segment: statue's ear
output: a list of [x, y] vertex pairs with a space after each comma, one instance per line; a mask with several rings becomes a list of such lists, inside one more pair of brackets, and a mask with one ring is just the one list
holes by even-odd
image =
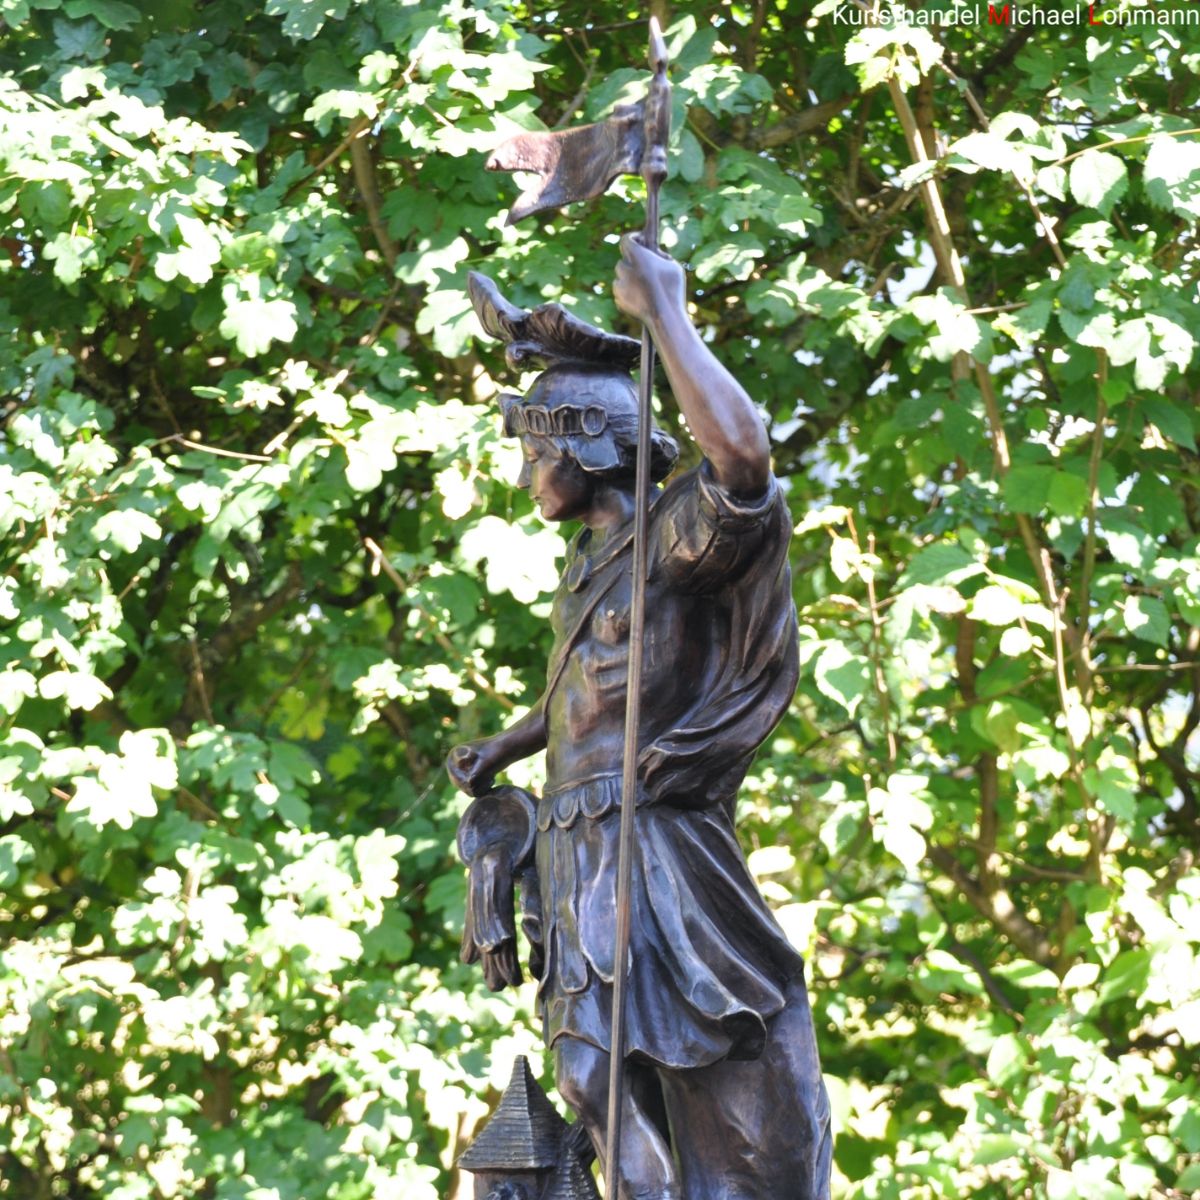
[[593, 473], [610, 471], [621, 465], [621, 457], [615, 441], [611, 436], [592, 437], [582, 436], [567, 439], [571, 452], [581, 466], [587, 471]]
[[666, 478], [674, 468], [679, 456], [679, 446], [673, 438], [661, 430], [655, 429], [652, 434], [650, 471], [652, 479], [656, 482], [660, 482]]
[[501, 392], [497, 397], [503, 418], [503, 431], [506, 436], [518, 436], [526, 430], [519, 428], [520, 422], [516, 419], [523, 397], [517, 394]]

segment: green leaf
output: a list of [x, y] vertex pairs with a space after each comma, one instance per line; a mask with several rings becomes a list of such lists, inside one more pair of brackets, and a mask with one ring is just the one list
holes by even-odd
[[1058, 991], [1059, 979], [1052, 971], [1026, 959], [1018, 959], [1012, 962], [997, 965], [992, 970], [994, 975], [1020, 988]]
[[412, 251], [398, 256], [395, 266], [395, 275], [405, 283], [420, 283], [432, 288], [437, 285], [443, 272], [451, 272], [468, 257], [468, 245], [462, 237], [438, 237], [421, 239]]
[[1112, 154], [1096, 150], [1088, 150], [1070, 165], [1069, 182], [1072, 196], [1079, 204], [1096, 209], [1107, 216], [1114, 204], [1124, 195], [1128, 188], [1127, 170], [1124, 161]]
[[220, 256], [222, 264], [231, 268], [242, 268], [252, 271], [265, 271], [274, 265], [278, 258], [278, 247], [272, 239], [263, 233], [255, 231], [232, 238], [223, 245]]
[[685, 128], [679, 132], [679, 141], [678, 152], [674, 162], [682, 178], [689, 183], [695, 183], [703, 177], [705, 166], [705, 157], [703, 148], [698, 138], [689, 130]]
[[1200, 572], [1191, 572], [1175, 584], [1172, 593], [1176, 607], [1181, 617], [1193, 626], [1200, 626]]
[[1178, 1191], [1185, 1194], [1200, 1189], [1200, 1163], [1192, 1163], [1183, 1170], [1177, 1177], [1175, 1186]]
[[1039, 169], [1036, 176], [1036, 187], [1053, 198], [1063, 202], [1066, 198], [1067, 171], [1065, 167], [1052, 165]]
[[1157, 558], [1158, 548], [1156, 541], [1144, 527], [1105, 514], [1100, 530], [1100, 536], [1117, 562], [1125, 566], [1139, 570], [1146, 568]]
[[917, 320], [929, 328], [929, 352], [937, 361], [947, 362], [959, 353], [967, 353], [984, 362], [990, 354], [991, 328], [968, 310], [948, 289], [942, 288], [936, 294], [915, 297], [906, 307]]
[[291, 300], [279, 297], [270, 298], [259, 276], [252, 276], [245, 280], [228, 283], [223, 287], [225, 314], [219, 325], [220, 333], [237, 344], [239, 350], [246, 356], [253, 357], [265, 353], [275, 341], [290, 342], [297, 334], [296, 306]]
[[47, 699], [65, 698], [69, 709], [91, 710], [104, 700], [112, 698], [113, 693], [105, 683], [89, 672], [60, 670], [52, 672], [41, 679], [39, 689], [41, 696]]
[[992, 1134], [982, 1137], [972, 1160], [978, 1165], [990, 1165], [1026, 1153], [1026, 1144], [1014, 1136], [1007, 1134]]
[[99, 265], [99, 256], [94, 240], [86, 235], [59, 233], [45, 247], [45, 256], [54, 262], [54, 274], [64, 284], [75, 284], [81, 277], [85, 268], [92, 269]]
[[362, 116], [372, 120], [378, 115], [378, 103], [372, 90], [334, 89], [320, 95], [304, 113], [305, 119], [313, 122], [322, 134], [328, 133], [337, 117], [348, 119]]
[[755, 263], [764, 253], [764, 248], [760, 240], [753, 235], [741, 233], [723, 233], [719, 240], [706, 243], [693, 254], [691, 264], [697, 279], [704, 284], [722, 277], [743, 280], [747, 279], [753, 270]]
[[64, 58], [69, 59], [83, 58], [94, 61], [104, 58], [108, 51], [104, 30], [99, 24], [91, 20], [72, 22], [61, 20], [55, 20], [53, 25], [55, 42]]
[[1020, 1075], [1024, 1066], [1024, 1049], [1018, 1035], [1009, 1033], [997, 1037], [988, 1053], [986, 1063], [987, 1077], [1000, 1086], [1008, 1086]]
[[972, 724], [980, 733], [1005, 753], [1015, 753], [1020, 747], [1023, 741], [1019, 728], [1023, 716], [1021, 710], [1012, 702], [1005, 700], [996, 700], [984, 709], [977, 709], [972, 715]]
[[886, 789], [871, 788], [868, 793], [868, 806], [874, 820], [874, 838], [910, 872], [914, 872], [926, 854], [926, 841], [922, 831], [929, 829], [933, 823], [933, 812], [923, 795], [929, 782], [926, 776], [898, 772], [888, 777]]
[[1148, 397], [1141, 401], [1141, 409], [1160, 431], [1177, 444], [1195, 452], [1197, 448], [1193, 410], [1186, 409], [1168, 400], [1158, 397]]
[[265, 12], [273, 16], [283, 16], [283, 31], [292, 41], [311, 40], [322, 30], [329, 19], [342, 20], [348, 11], [350, 0], [267, 0]]
[[398, 966], [408, 961], [414, 949], [414, 943], [411, 934], [412, 922], [405, 913], [390, 907], [384, 912], [379, 924], [362, 933], [363, 958], [368, 964], [383, 963], [392, 966]]
[[15, 834], [0, 837], [0, 889], [6, 889], [11, 887], [19, 880], [21, 864], [31, 861], [36, 857], [33, 847], [21, 837]]
[[157, 277], [168, 282], [180, 275], [196, 284], [207, 283], [213, 276], [215, 267], [221, 260], [221, 242], [207, 223], [197, 218], [181, 214], [176, 217], [176, 226], [182, 238], [182, 245], [178, 250], [159, 253], [155, 259], [154, 270]]
[[993, 584], [984, 587], [971, 599], [969, 610], [971, 615], [977, 620], [990, 624], [1000, 626], [1012, 624], [1021, 617], [1023, 606], [1022, 601], [1001, 585]]
[[113, 823], [123, 830], [131, 828], [135, 817], [153, 817], [157, 809], [153, 802], [145, 804], [146, 796], [142, 791], [128, 796], [113, 792], [97, 780], [86, 777], [76, 781], [75, 794], [65, 807], [67, 812], [78, 816], [84, 821], [98, 829]]
[[1012, 512], [1033, 515], [1039, 513], [1047, 504], [1056, 473], [1053, 467], [1030, 465], [1013, 467], [1005, 477], [1003, 483], [1003, 493], [1007, 505]]
[[1152, 951], [1145, 946], [1121, 952], [1104, 971], [1099, 988], [1099, 997], [1102, 1003], [1108, 1003], [1113, 1000], [1139, 998], [1148, 979], [1152, 958]]
[[1127, 759], [1122, 762], [1111, 762], [1099, 768], [1088, 768], [1085, 772], [1085, 783], [1096, 797], [1099, 804], [1105, 811], [1125, 822], [1133, 822], [1136, 816], [1139, 782], [1136, 770]]
[[812, 225], [821, 225], [822, 215], [807, 196], [796, 194], [789, 194], [781, 198], [775, 211], [775, 221], [780, 229], [800, 237], [804, 236]]
[[921, 832], [912, 826], [901, 822], [887, 822], [878, 826], [879, 840], [887, 851], [894, 857], [910, 872], [914, 872], [923, 859], [927, 848], [925, 838]]
[[371, 492], [379, 486], [385, 473], [395, 469], [398, 460], [389, 442], [364, 438], [346, 444], [347, 457], [346, 480], [355, 492]]
[[64, 9], [68, 16], [75, 18], [95, 16], [100, 23], [110, 29], [121, 31], [132, 29], [143, 18], [138, 9], [119, 0], [67, 0]]
[[1107, 340], [1107, 348], [1111, 363], [1115, 366], [1121, 366], [1137, 360], [1150, 353], [1152, 341], [1151, 328], [1146, 320], [1140, 318], [1120, 323], [1111, 338]]
[[868, 661], [864, 657], [854, 654], [838, 641], [827, 645], [817, 659], [814, 671], [815, 682], [819, 691], [844, 709], [852, 716], [869, 692], [870, 671]]
[[1167, 647], [1170, 629], [1170, 619], [1164, 603], [1155, 597], [1143, 595], [1129, 597], [1124, 606], [1124, 624], [1127, 630], [1143, 640], [1159, 646]]
[[1200, 219], [1200, 142], [1194, 137], [1178, 137], [1160, 136], [1151, 139], [1144, 169], [1146, 193], [1151, 202], [1160, 208], [1175, 212], [1186, 219], [1195, 220]]
[[828, 850], [831, 856], [837, 857], [849, 846], [858, 832], [866, 815], [866, 802], [861, 799], [847, 799], [839, 803], [821, 826], [819, 837]]
[[1060, 325], [1069, 338], [1083, 346], [1095, 348], [1104, 348], [1113, 343], [1117, 336], [1117, 328], [1115, 316], [1108, 308], [1090, 307], [1082, 313], [1065, 308], [1059, 311], [1058, 316]]
[[1010, 172], [1023, 181], [1032, 181], [1034, 172], [1031, 155], [1026, 148], [1008, 141], [995, 132], [975, 132], [954, 142], [949, 149], [949, 154], [960, 156], [975, 166], [989, 170]]
[[1087, 481], [1079, 475], [1066, 471], [1058, 471], [1053, 475], [1047, 494], [1047, 504], [1051, 512], [1058, 516], [1076, 518], [1082, 515], [1087, 508], [1089, 497]]
[[223, 502], [217, 515], [208, 523], [207, 532], [210, 537], [221, 542], [235, 532], [256, 541], [262, 525], [258, 519], [260, 514], [276, 506], [281, 501], [278, 489], [270, 483], [256, 478], [252, 471], [245, 477], [250, 481], [235, 486]]
[[125, 552], [136, 552], [143, 540], [156, 541], [163, 537], [163, 530], [156, 520], [138, 509], [129, 508], [115, 510], [104, 514], [97, 520], [92, 533], [100, 544], [108, 543]]
[[948, 542], [936, 542], [923, 547], [912, 558], [905, 569], [901, 578], [901, 586], [922, 585], [932, 585], [946, 582], [955, 583], [961, 582], [985, 570], [983, 564], [977, 561], [970, 552], [958, 543]]
[[997, 332], [1008, 334], [1022, 349], [1029, 349], [1041, 341], [1049, 323], [1053, 310], [1052, 301], [1047, 297], [1033, 299], [1024, 307], [1015, 312], [1002, 314], [993, 320], [993, 327]]
[[428, 292], [426, 302], [416, 320], [416, 330], [420, 333], [433, 333], [432, 341], [439, 353], [452, 357], [463, 353], [476, 335], [476, 322], [469, 298], [464, 288], [456, 287]]
[[0, 710], [10, 715], [16, 714], [25, 699], [38, 694], [37, 679], [30, 671], [10, 665], [0, 672]]

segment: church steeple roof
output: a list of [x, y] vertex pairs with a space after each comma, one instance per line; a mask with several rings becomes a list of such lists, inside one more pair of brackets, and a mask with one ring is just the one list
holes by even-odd
[[553, 1168], [558, 1160], [560, 1143], [567, 1124], [554, 1108], [533, 1076], [526, 1058], [519, 1055], [514, 1062], [512, 1076], [494, 1112], [476, 1138], [458, 1160], [458, 1166], [474, 1172], [505, 1170], [527, 1171]]
[[566, 1151], [545, 1192], [543, 1200], [599, 1200], [599, 1195], [590, 1171], [586, 1168], [578, 1154], [572, 1151]]

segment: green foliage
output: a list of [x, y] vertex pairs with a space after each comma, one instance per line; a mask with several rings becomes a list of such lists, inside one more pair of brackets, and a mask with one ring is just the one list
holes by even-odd
[[[513, 385], [494, 346], [478, 342], [463, 288], [467, 267], [484, 267], [519, 304], [561, 299], [586, 318], [620, 326], [607, 294], [618, 234], [638, 223], [641, 183], [627, 179], [584, 210], [505, 230], [513, 180], [483, 173], [484, 153], [515, 130], [603, 116], [643, 87], [644, 28], [619, 4], [541, 8], [508, 0], [228, 0], [136, 6], [115, 0], [0, 0], [0, 847], [0, 1197], [432, 1200], [450, 1187], [452, 1164], [517, 1052], [537, 1052], [531, 989], [493, 998], [456, 958], [464, 889], [451, 844], [461, 806], [440, 767], [454, 742], [498, 727], [535, 699], [545, 674], [547, 601], [562, 543], [511, 489], [520, 456], [497, 436], [493, 393]], [[1200, 819], [1200, 514], [1196, 446], [1200, 174], [1196, 29], [858, 26], [837, 19], [847, 3], [673, 6], [675, 145], [662, 201], [668, 247], [691, 266], [696, 322], [762, 406], [796, 520], [795, 575], [804, 668], [796, 705], [757, 760], [742, 810], [752, 869], [809, 963], [817, 1025], [838, 1122], [836, 1194], [848, 1197], [1173, 1197], [1200, 1188], [1200, 881], [1193, 864]], [[913, 162], [909, 119], [934, 162]]]

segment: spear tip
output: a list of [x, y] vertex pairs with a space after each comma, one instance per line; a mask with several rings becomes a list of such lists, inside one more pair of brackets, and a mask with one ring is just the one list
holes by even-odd
[[655, 72], [665, 71], [668, 64], [668, 55], [658, 18], [652, 15], [649, 20], [649, 60], [651, 70]]

